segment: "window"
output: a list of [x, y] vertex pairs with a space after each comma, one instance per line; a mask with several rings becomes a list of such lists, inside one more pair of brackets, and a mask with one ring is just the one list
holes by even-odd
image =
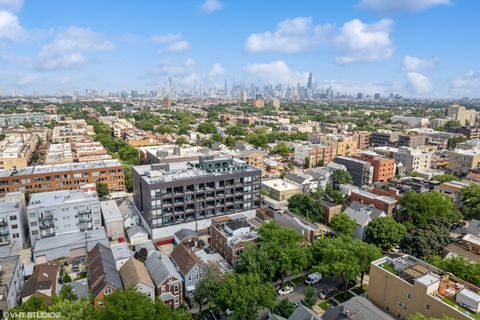
[[425, 309], [428, 311], [430, 311], [430, 305], [429, 304], [425, 304]]
[[17, 220], [17, 216], [10, 216], [10, 221], [16, 221]]
[[13, 229], [17, 229], [18, 227], [18, 225], [16, 224], [12, 224], [11, 228]]
[[412, 299], [412, 294], [411, 293], [407, 293], [407, 297], [408, 299]]

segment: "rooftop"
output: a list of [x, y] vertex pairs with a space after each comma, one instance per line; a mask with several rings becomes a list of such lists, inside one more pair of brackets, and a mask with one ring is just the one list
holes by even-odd
[[53, 207], [58, 206], [64, 204], [71, 204], [76, 203], [81, 204], [85, 204], [86, 201], [91, 201], [98, 200], [97, 192], [92, 192], [90, 191], [86, 192], [74, 190], [60, 190], [58, 191], [53, 191], [49, 192], [37, 193], [32, 194], [28, 207], [30, 209], [34, 209], [44, 207]]

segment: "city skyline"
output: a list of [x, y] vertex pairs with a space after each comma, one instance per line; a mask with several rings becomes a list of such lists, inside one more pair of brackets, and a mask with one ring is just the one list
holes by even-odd
[[312, 1], [269, 3], [249, 1], [208, 0], [204, 1], [116, 3], [112, 1], [97, 3], [92, 1], [64, 2], [53, 0], [39, 2], [16, 0], [0, 0], [0, 95], [21, 94], [52, 94], [90, 89], [113, 91], [129, 90], [148, 91], [163, 88], [171, 77], [179, 88], [223, 88], [226, 80], [229, 88], [235, 83], [249, 85], [280, 84], [293, 87], [299, 83], [306, 88], [310, 71], [317, 89], [331, 88], [337, 92], [355, 95], [359, 92], [371, 95], [397, 93], [409, 97], [443, 97], [448, 98], [477, 97], [480, 90], [480, 77], [473, 44], [468, 37], [480, 29], [473, 16], [480, 8], [480, 3], [458, 0], [421, 0], [413, 1], [357, 0], [323, 3]]

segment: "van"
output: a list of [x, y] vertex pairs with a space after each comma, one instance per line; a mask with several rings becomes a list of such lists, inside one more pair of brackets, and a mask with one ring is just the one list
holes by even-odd
[[308, 285], [314, 284], [322, 280], [322, 274], [320, 273], [311, 273], [313, 274], [309, 274], [305, 280], [305, 283]]

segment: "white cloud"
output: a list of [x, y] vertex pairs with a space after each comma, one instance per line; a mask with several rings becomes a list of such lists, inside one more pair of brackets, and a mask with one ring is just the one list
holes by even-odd
[[90, 52], [109, 50], [113, 48], [113, 44], [109, 41], [105, 39], [103, 35], [88, 28], [70, 27], [63, 32], [57, 35], [53, 42], [50, 43], [43, 46], [38, 56], [38, 68], [45, 70], [68, 69], [82, 64], [86, 62], [86, 54]]
[[183, 35], [180, 33], [169, 33], [161, 35], [163, 34], [154, 35], [150, 37], [150, 41], [157, 44], [161, 44], [165, 45], [164, 51], [171, 53], [182, 53], [190, 50], [190, 46], [189, 42], [183, 39]]
[[170, 33], [166, 34], [162, 34], [152, 35], [150, 38], [150, 40], [154, 43], [162, 44], [166, 44], [178, 41], [181, 41], [183, 37], [181, 33]]
[[176, 77], [184, 77], [194, 72], [195, 60], [188, 58], [181, 62], [170, 60], [164, 60], [159, 67], [153, 70], [153, 75], [158, 75]]
[[331, 87], [333, 91], [343, 94], [348, 94], [355, 95], [359, 92], [366, 93], [364, 94], [374, 95], [375, 93], [379, 93], [384, 96], [392, 92], [402, 92], [404, 89], [400, 83], [376, 82], [367, 82], [361, 81], [361, 82], [342, 80], [321, 80], [316, 82], [319, 87], [326, 88]]
[[20, 10], [23, 6], [24, 1], [22, 0], [0, 0], [0, 9], [4, 9], [10, 11], [16, 12]]
[[468, 96], [471, 97], [480, 97], [480, 74], [474, 71], [469, 71], [463, 76], [452, 79], [450, 86], [450, 91], [453, 96], [460, 97]]
[[247, 51], [256, 53], [263, 52], [270, 52], [275, 51], [291, 53], [300, 52], [314, 47], [326, 42], [330, 33], [334, 28], [332, 24], [318, 25], [314, 25], [312, 17], [295, 17], [297, 18], [287, 19], [282, 21], [277, 25], [277, 29], [273, 32], [254, 33], [249, 36], [246, 41], [244, 47]]
[[338, 63], [345, 64], [360, 62], [381, 60], [390, 58], [394, 52], [394, 48], [390, 36], [391, 29], [394, 21], [390, 19], [383, 19], [376, 23], [368, 24], [364, 23], [358, 19], [354, 19], [345, 23], [336, 35], [334, 41], [337, 48], [341, 51], [340, 55], [335, 58]]
[[292, 84], [297, 83], [303, 83], [307, 81], [308, 77], [308, 72], [300, 72], [292, 70], [287, 65], [284, 61], [279, 60], [268, 63], [264, 63], [250, 64], [244, 69], [249, 73], [253, 75], [263, 82], [277, 83], [281, 83], [285, 84], [290, 83]]
[[205, 0], [203, 4], [202, 4], [200, 8], [202, 12], [207, 13], [211, 13], [215, 11], [218, 11], [222, 9], [223, 5], [219, 0]]
[[404, 57], [403, 65], [403, 69], [408, 72], [417, 72], [425, 70], [434, 68], [438, 62], [439, 60], [438, 58], [428, 59], [421, 59], [417, 57], [413, 56], [408, 56], [408, 55]]
[[207, 78], [211, 81], [213, 81], [224, 76], [225, 72], [224, 68], [218, 63], [215, 63], [210, 70], [207, 75]]
[[186, 40], [182, 40], [180, 41], [174, 42], [166, 46], [165, 50], [168, 52], [175, 53], [181, 53], [190, 50], [190, 45]]
[[432, 89], [432, 83], [429, 78], [424, 75], [420, 73], [414, 72], [408, 72], [407, 74], [407, 78], [409, 82], [410, 85], [416, 93], [422, 94], [429, 93]]
[[362, 0], [358, 5], [358, 7], [368, 9], [373, 11], [379, 14], [391, 14], [401, 12], [418, 12], [429, 8], [434, 6], [441, 5], [446, 5], [451, 4], [451, 0]]
[[17, 79], [16, 85], [21, 86], [26, 86], [34, 83], [38, 81], [39, 79], [40, 78], [36, 75], [32, 74], [28, 75], [21, 76], [18, 80]]
[[10, 12], [4, 10], [0, 10], [0, 40], [3, 39], [13, 41], [17, 41], [24, 37], [25, 33], [24, 29], [22, 28], [18, 19], [15, 15]]

